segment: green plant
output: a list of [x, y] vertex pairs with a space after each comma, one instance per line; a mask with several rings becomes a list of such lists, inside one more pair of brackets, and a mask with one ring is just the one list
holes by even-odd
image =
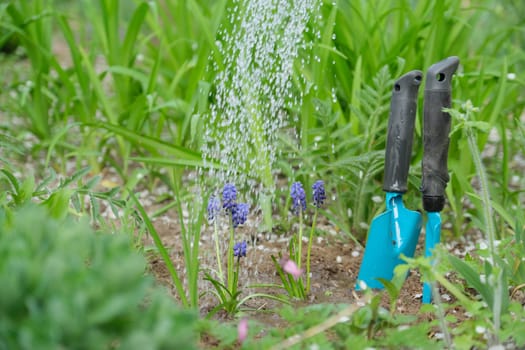
[[[114, 187], [106, 191], [101, 191], [96, 189], [101, 179], [99, 175], [85, 179], [91, 168], [86, 167], [76, 171], [70, 176], [58, 179], [56, 172], [49, 167], [49, 174], [37, 183], [34, 176], [30, 174], [21, 179], [16, 176], [14, 170], [5, 167], [0, 169], [0, 187], [4, 192], [4, 198], [0, 203], [3, 207], [16, 208], [33, 201], [38, 201], [49, 209], [50, 215], [55, 218], [62, 218], [71, 213], [80, 216], [89, 213], [92, 223], [104, 226], [109, 225], [101, 212], [101, 203], [107, 205], [116, 218], [120, 217], [118, 209], [127, 209], [127, 202], [118, 198], [120, 187]], [[90, 204], [87, 208], [84, 200], [86, 197]], [[134, 215], [130, 217], [137, 219]]]
[[30, 204], [10, 213], [0, 209], [0, 281], [3, 287], [0, 297], [0, 349], [55, 349], [60, 347], [86, 349], [120, 348], [125, 349], [152, 349], [195, 348], [193, 326], [196, 317], [191, 311], [180, 311], [164, 290], [154, 285], [152, 277], [143, 275], [147, 265], [143, 257], [130, 249], [128, 238], [123, 235], [110, 235], [93, 232], [85, 221], [77, 223], [70, 218], [56, 220], [49, 217], [48, 210]]
[[57, 95], [47, 87], [53, 84], [51, 73], [51, 67], [57, 65], [56, 60], [51, 56], [52, 16], [53, 0], [36, 0], [31, 2], [23, 2], [9, 1], [7, 5], [2, 5], [11, 21], [2, 23], [2, 27], [8, 30], [10, 35], [16, 35], [28, 56], [31, 63], [31, 77], [26, 86], [28, 93], [26, 97], [20, 99], [20, 109], [30, 118], [29, 128], [34, 134], [43, 139], [47, 139], [51, 134], [51, 126], [52, 122], [48, 117], [49, 109], [56, 106], [58, 100]]
[[[217, 266], [217, 275], [216, 279], [210, 272], [205, 272], [205, 279], [211, 283], [215, 289], [213, 293], [220, 303], [210, 312], [209, 316], [213, 315], [219, 310], [223, 310], [230, 314], [234, 314], [240, 311], [241, 306], [250, 299], [257, 297], [262, 297], [284, 302], [282, 298], [264, 293], [257, 293], [251, 294], [241, 299], [242, 292], [239, 287], [239, 274], [242, 257], [246, 257], [247, 253], [247, 245], [246, 241], [235, 243], [235, 228], [245, 223], [249, 212], [249, 207], [247, 203], [237, 203], [237, 190], [235, 185], [229, 183], [224, 185], [222, 195], [222, 201], [213, 195], [210, 196], [207, 207], [208, 219], [214, 226], [214, 238], [216, 246]], [[227, 257], [226, 274], [227, 272], [226, 280], [222, 272], [220, 243], [218, 232], [218, 224], [220, 217], [223, 208], [229, 223], [229, 232], [228, 247], [226, 251]], [[235, 264], [235, 257], [237, 260]]]
[[[215, 289], [214, 293], [220, 303], [212, 312], [213, 315], [217, 310], [222, 309], [231, 314], [233, 314], [239, 311], [239, 307], [243, 304], [244, 300], [238, 300], [241, 293], [239, 289], [239, 273], [241, 258], [246, 256], [246, 241], [234, 244], [235, 240], [235, 228], [245, 223], [249, 212], [249, 205], [246, 203], [237, 203], [237, 190], [234, 184], [225, 184], [223, 188], [222, 197], [222, 206], [220, 200], [212, 195], [209, 200], [207, 208], [208, 214], [208, 220], [214, 223], [215, 233], [214, 240], [215, 238], [218, 276], [216, 280], [210, 273], [206, 273], [206, 280], [210, 281]], [[229, 226], [229, 237], [228, 242], [226, 271], [227, 275], [225, 280], [222, 270], [220, 255], [220, 243], [217, 229], [217, 225], [221, 208], [225, 210]], [[237, 257], [237, 263], [234, 264], [235, 257]]]
[[[444, 109], [453, 117], [456, 123], [450, 134], [463, 132], [467, 141], [480, 185], [480, 195], [476, 197], [481, 201], [483, 210], [480, 214], [481, 229], [485, 234], [486, 248], [480, 248], [478, 259], [469, 258], [464, 261], [452, 255], [447, 256], [450, 264], [481, 297], [483, 304], [478, 302], [472, 303], [462, 290], [445, 279], [439, 272], [433, 273], [427, 260], [414, 264], [422, 269], [425, 280], [438, 281], [455, 296], [460, 304], [473, 314], [473, 320], [483, 320], [478, 325], [486, 336], [488, 345], [493, 346], [509, 340], [518, 341], [501, 330], [505, 329], [503, 322], [512, 322], [523, 317], [522, 313], [509, 313], [511, 303], [508, 290], [509, 282], [521, 276], [517, 271], [521, 262], [517, 263], [513, 253], [523, 253], [523, 246], [519, 243], [521, 239], [520, 230], [521, 223], [510, 220], [509, 224], [515, 231], [517, 245], [514, 251], [497, 250], [493, 203], [490, 198], [490, 190], [487, 178], [487, 174], [478, 150], [477, 133], [489, 131], [490, 124], [486, 122], [475, 120], [472, 115], [480, 110], [469, 100], [461, 105], [461, 109]], [[509, 220], [510, 216], [501, 208], [497, 211]], [[477, 342], [481, 341], [473, 336], [471, 340]], [[468, 322], [462, 327], [468, 327]], [[441, 258], [445, 255], [441, 252]]]
[[312, 187], [312, 197], [313, 205], [315, 209], [308, 239], [305, 268], [306, 268], [306, 280], [304, 284], [301, 276], [303, 272], [302, 264], [303, 256], [302, 252], [303, 234], [303, 218], [306, 214], [306, 194], [300, 182], [295, 182], [291, 185], [290, 196], [292, 203], [292, 210], [294, 215], [298, 217], [298, 229], [297, 234], [292, 237], [289, 246], [289, 256], [284, 256], [279, 253], [279, 262], [273, 254], [271, 257], [275, 266], [284, 288], [291, 297], [302, 299], [306, 298], [310, 290], [310, 282], [311, 278], [310, 274], [311, 264], [310, 258], [315, 229], [319, 210], [323, 205], [326, 199], [324, 181], [318, 179]]
[[[475, 1], [468, 4], [450, 0], [413, 3], [408, 0], [398, 2], [378, 1], [373, 3], [324, 0], [322, 8], [321, 31], [319, 37], [313, 40], [312, 60], [299, 70], [307, 79], [302, 85], [298, 79], [297, 86], [305, 95], [300, 118], [295, 127], [300, 131], [297, 146], [287, 138], [286, 145], [292, 148], [285, 161], [297, 159], [296, 166], [304, 177], [313, 170], [333, 185], [335, 197], [339, 199], [328, 214], [329, 219], [350, 236], [361, 239], [366, 231], [366, 224], [379, 208], [371, 199], [380, 192], [380, 177], [391, 80], [407, 70], [416, 69], [424, 70], [433, 63], [453, 54], [461, 57], [464, 74], [460, 72], [454, 81], [454, 96], [460, 99], [471, 98], [476, 106], [483, 106], [478, 119], [488, 122], [491, 128], [505, 124], [508, 116], [520, 116], [523, 110], [523, 64], [525, 57], [519, 44], [524, 23], [514, 16], [506, 16], [504, 8], [522, 7], [506, 3], [494, 9], [486, 2]], [[447, 192], [452, 211], [444, 214], [458, 236], [463, 232], [462, 226], [469, 221], [462, 215], [463, 200], [466, 194], [474, 192], [469, 180], [475, 171], [469, 154], [461, 151], [468, 147], [465, 140], [457, 135], [451, 140], [450, 164], [452, 179]], [[422, 155], [420, 139], [422, 126], [417, 122], [412, 165], [413, 173], [418, 174]], [[410, 193], [418, 187], [417, 179], [410, 178]], [[478, 138], [478, 149], [482, 149], [486, 142], [486, 135]], [[512, 142], [505, 152], [505, 159], [511, 160]], [[488, 28], [482, 33], [475, 30], [476, 26]], [[315, 29], [308, 31], [312, 37], [317, 33]], [[502, 182], [501, 173], [493, 179]], [[289, 170], [289, 165], [281, 163], [283, 169]], [[420, 97], [419, 106], [424, 106]], [[502, 179], [508, 182], [508, 175]]]

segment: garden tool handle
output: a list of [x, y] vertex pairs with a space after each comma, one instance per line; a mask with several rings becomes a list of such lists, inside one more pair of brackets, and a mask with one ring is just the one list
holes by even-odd
[[417, 105], [418, 90], [422, 80], [422, 72], [418, 70], [414, 70], [403, 75], [395, 82], [392, 94], [385, 155], [385, 173], [384, 177], [383, 190], [387, 192], [405, 193], [407, 190], [407, 180], [412, 151], [412, 146], [414, 127]]
[[422, 165], [422, 180], [421, 191], [423, 195], [423, 206], [426, 212], [439, 212], [443, 209], [445, 202], [445, 189], [449, 180], [447, 164], [451, 118], [449, 113], [443, 111], [443, 108], [450, 108], [451, 104], [451, 83], [452, 77], [459, 64], [459, 57], [452, 56], [432, 65], [427, 72], [424, 97], [423, 137], [424, 151]]

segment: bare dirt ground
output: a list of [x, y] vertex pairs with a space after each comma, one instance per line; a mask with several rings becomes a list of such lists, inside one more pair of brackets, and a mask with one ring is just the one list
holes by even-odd
[[[355, 243], [351, 239], [340, 232], [328, 222], [322, 220], [317, 227], [322, 234], [314, 238], [311, 256], [311, 292], [306, 301], [297, 302], [298, 306], [321, 303], [341, 303], [350, 304], [356, 302], [360, 296], [354, 289], [363, 254], [363, 248]], [[275, 234], [257, 232], [258, 224], [254, 218], [249, 218], [248, 223], [235, 232], [239, 241], [245, 239], [249, 242], [246, 258], [241, 259], [240, 285], [244, 296], [257, 292], [276, 294], [283, 293], [275, 289], [254, 289], [247, 286], [259, 283], [281, 283], [271, 257], [287, 253], [290, 238], [296, 233], [297, 225], [293, 225], [290, 232]], [[169, 251], [172, 260], [179, 271], [184, 271], [184, 259], [180, 236], [180, 228], [177, 218], [169, 212], [163, 217], [159, 217], [154, 224]], [[418, 271], [410, 271], [397, 302], [397, 313], [416, 315], [421, 307], [422, 285]], [[201, 256], [200, 262], [202, 270], [213, 271], [217, 267], [212, 227], [208, 227], [202, 232], [200, 248]], [[169, 287], [176, 298], [176, 292], [167, 269], [159, 255], [150, 255], [151, 271], [161, 283]], [[475, 249], [475, 243], [482, 237], [472, 234], [459, 240], [445, 242], [447, 248], [461, 257]], [[271, 312], [252, 311], [248, 314], [255, 319], [272, 327], [283, 325], [278, 316]], [[280, 305], [265, 298], [253, 298], [243, 306], [253, 310], [270, 310]], [[219, 303], [209, 292], [200, 301], [201, 315], [205, 315]], [[211, 283], [201, 278], [199, 282], [200, 292], [211, 291]], [[423, 255], [424, 235], [422, 232], [415, 256]], [[443, 302], [454, 302], [453, 298], [444, 290], [440, 290]], [[225, 254], [226, 247], [227, 227], [223, 227], [220, 231], [224, 240], [222, 249]], [[459, 321], [466, 317], [461, 310], [452, 310]], [[388, 308], [389, 302], [386, 292], [383, 298], [383, 305]], [[304, 249], [303, 263], [306, 260], [306, 249]], [[225, 266], [226, 257], [223, 253], [222, 261]], [[214, 317], [228, 317], [219, 313]], [[456, 278], [451, 274], [450, 279]], [[148, 244], [153, 244], [146, 239]]]

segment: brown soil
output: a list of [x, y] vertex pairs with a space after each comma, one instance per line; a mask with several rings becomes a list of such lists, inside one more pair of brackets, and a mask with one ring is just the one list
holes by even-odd
[[[353, 304], [360, 298], [360, 293], [353, 290], [361, 262], [363, 249], [346, 236], [342, 236], [327, 221], [318, 225], [318, 231], [324, 234], [315, 237], [311, 255], [311, 292], [306, 301], [296, 302], [298, 306], [322, 303], [338, 303]], [[290, 238], [296, 233], [297, 225], [292, 226], [291, 231], [280, 235], [257, 232], [258, 223], [251, 217], [245, 226], [239, 228], [236, 233], [240, 240], [246, 239], [250, 242], [246, 258], [242, 259], [240, 284], [244, 296], [257, 292], [263, 292], [271, 294], [278, 294], [278, 289], [252, 289], [247, 286], [258, 283], [270, 283], [281, 284], [271, 257], [286, 253]], [[180, 274], [185, 265], [180, 239], [180, 227], [176, 218], [172, 213], [167, 213], [164, 217], [156, 220], [155, 225], [166, 246], [170, 251], [171, 258]], [[410, 271], [397, 302], [396, 311], [402, 314], [418, 315], [421, 305], [422, 287], [418, 271]], [[272, 309], [279, 307], [279, 303], [263, 298], [255, 298], [249, 300], [244, 306], [249, 317], [269, 327], [285, 327], [286, 325]], [[212, 271], [217, 267], [212, 227], [207, 226], [202, 232], [200, 249], [201, 255], [201, 269], [208, 271]], [[161, 283], [170, 287], [173, 294], [177, 298], [176, 292], [167, 269], [159, 256], [152, 255], [150, 260], [152, 272]], [[455, 242], [447, 242], [447, 248], [461, 256], [466, 252], [474, 249], [474, 242], [480, 237], [472, 237]], [[200, 301], [200, 310], [203, 317], [219, 303], [209, 292]], [[199, 286], [201, 292], [211, 291], [211, 283], [200, 277]], [[462, 309], [451, 309], [458, 322], [466, 318]], [[424, 234], [422, 234], [415, 255], [423, 255]], [[454, 302], [453, 298], [442, 289], [442, 300], [446, 303]], [[387, 293], [383, 293], [383, 306], [389, 309], [389, 301]], [[215, 340], [203, 338], [204, 346], [213, 346]], [[222, 319], [229, 319], [228, 315], [219, 312], [214, 317]], [[227, 237], [227, 226], [220, 229], [222, 236]], [[431, 319], [432, 315], [419, 315], [420, 320]], [[304, 256], [303, 261], [306, 261], [306, 241], [303, 246]], [[224, 238], [223, 250], [226, 250], [226, 238]], [[222, 261], [225, 266], [225, 255], [223, 254]], [[471, 238], [470, 244], [465, 243]], [[451, 274], [450, 279], [456, 278]]]

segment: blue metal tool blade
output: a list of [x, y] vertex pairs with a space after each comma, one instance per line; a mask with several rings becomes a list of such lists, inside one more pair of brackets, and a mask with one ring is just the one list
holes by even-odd
[[[427, 212], [426, 234], [425, 241], [425, 256], [428, 257], [432, 256], [432, 252], [436, 245], [440, 242], [441, 222], [440, 212]], [[424, 283], [423, 288], [423, 303], [430, 303], [432, 300], [432, 289], [430, 283]]]
[[362, 289], [360, 283], [364, 282], [368, 288], [381, 289], [385, 287], [378, 279], [392, 280], [396, 266], [405, 262], [401, 259], [401, 254], [409, 257], [413, 257], [421, 229], [421, 213], [410, 210], [404, 207], [401, 194], [387, 192], [387, 210], [372, 221], [359, 274], [357, 279], [356, 290]]

